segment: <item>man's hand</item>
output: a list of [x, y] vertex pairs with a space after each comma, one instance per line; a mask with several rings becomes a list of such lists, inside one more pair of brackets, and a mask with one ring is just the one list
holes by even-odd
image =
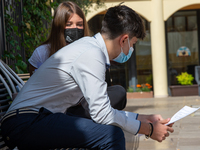
[[165, 124], [169, 122], [170, 120], [170, 118], [166, 119], [163, 119], [161, 115], [138, 115], [138, 118], [137, 119], [141, 121], [141, 125], [139, 133], [148, 135], [150, 132], [149, 122], [150, 123], [154, 124], [153, 125], [153, 133], [151, 137], [153, 139], [159, 141], [157, 142], [161, 142], [166, 139], [165, 138], [169, 136], [169, 132], [173, 133], [172, 132], [174, 131], [172, 127], [174, 125], [172, 124], [171, 124], [167, 126]]
[[158, 121], [163, 120], [162, 116], [160, 115], [138, 115], [138, 116], [137, 120], [141, 120], [139, 121], [147, 123], [152, 123]]
[[170, 121], [169, 117], [168, 119], [160, 120], [162, 121], [157, 121], [153, 123], [153, 129], [154, 127], [153, 132], [153, 133], [151, 137], [153, 139], [159, 141], [157, 142], [161, 142], [166, 139], [166, 137], [170, 136], [169, 135], [169, 132], [172, 132], [170, 133], [174, 132], [173, 128], [171, 127], [169, 127], [173, 125], [172, 124], [169, 126], [168, 126], [164, 125]]

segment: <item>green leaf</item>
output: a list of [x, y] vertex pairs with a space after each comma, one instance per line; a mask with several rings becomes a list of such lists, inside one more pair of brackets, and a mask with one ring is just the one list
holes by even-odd
[[22, 70], [26, 70], [27, 66], [27, 65], [24, 61], [20, 60], [18, 60], [16, 64], [15, 64], [18, 68]]
[[12, 60], [16, 59], [14, 58], [16, 57], [12, 54], [9, 55]]
[[21, 50], [21, 48], [18, 44], [16, 48], [17, 50]]
[[17, 60], [22, 60], [22, 56], [18, 53], [15, 57], [16, 60], [19, 61]]

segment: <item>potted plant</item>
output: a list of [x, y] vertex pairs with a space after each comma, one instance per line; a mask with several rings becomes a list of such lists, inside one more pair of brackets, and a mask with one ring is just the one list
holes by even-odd
[[186, 72], [182, 72], [181, 74], [176, 76], [177, 80], [180, 85], [176, 85], [170, 86], [171, 91], [171, 95], [174, 96], [187, 96], [198, 95], [198, 87], [197, 85], [193, 85], [193, 83], [194, 77], [190, 74], [189, 74]]
[[135, 88], [132, 86], [127, 89], [127, 99], [140, 98], [151, 98], [153, 97], [152, 86], [150, 84], [146, 83], [147, 84], [137, 84], [136, 88]]

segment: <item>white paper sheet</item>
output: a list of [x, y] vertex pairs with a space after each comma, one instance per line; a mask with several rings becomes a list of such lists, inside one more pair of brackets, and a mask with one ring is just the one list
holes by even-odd
[[187, 106], [185, 106], [175, 114], [173, 115], [171, 119], [166, 125], [168, 125], [177, 121], [185, 117], [198, 110], [200, 107], [196, 108], [194, 108]]

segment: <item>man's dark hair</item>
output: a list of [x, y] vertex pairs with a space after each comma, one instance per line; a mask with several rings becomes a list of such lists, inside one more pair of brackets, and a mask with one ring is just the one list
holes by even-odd
[[135, 11], [128, 7], [123, 5], [119, 5], [114, 7], [109, 8], [103, 19], [102, 24], [101, 33], [103, 33], [107, 34], [109, 39], [114, 39], [119, 36], [123, 34], [128, 34], [129, 36], [129, 38], [136, 37], [142, 39], [145, 37], [145, 31], [144, 24], [141, 18]]

